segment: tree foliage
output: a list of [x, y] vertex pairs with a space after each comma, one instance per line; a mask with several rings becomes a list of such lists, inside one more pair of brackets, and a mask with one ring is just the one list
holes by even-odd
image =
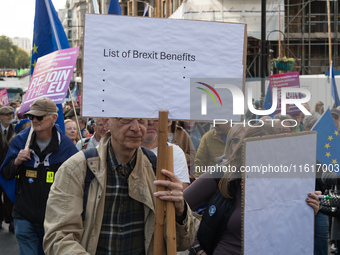
[[17, 69], [29, 68], [30, 66], [30, 56], [27, 52], [13, 44], [9, 37], [4, 36], [0, 36], [0, 68]]

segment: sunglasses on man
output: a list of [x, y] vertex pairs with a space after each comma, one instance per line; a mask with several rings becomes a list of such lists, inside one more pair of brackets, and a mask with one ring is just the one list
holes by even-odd
[[46, 114], [42, 116], [28, 115], [28, 118], [32, 121], [35, 117], [38, 121], [42, 121], [47, 114]]

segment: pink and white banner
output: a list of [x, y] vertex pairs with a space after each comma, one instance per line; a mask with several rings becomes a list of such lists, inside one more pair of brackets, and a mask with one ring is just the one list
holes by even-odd
[[38, 59], [32, 76], [31, 81], [24, 98], [22, 105], [20, 109], [20, 113], [24, 113], [29, 110], [32, 103], [37, 99], [41, 97], [47, 97], [53, 100], [57, 104], [63, 103], [65, 97], [69, 86], [79, 51], [79, 47], [74, 47], [53, 52]]
[[[276, 114], [281, 112], [281, 88], [285, 87], [300, 88], [299, 76], [299, 72], [293, 72], [289, 73], [279, 74], [269, 76], [271, 91], [272, 94], [273, 88], [278, 88], [278, 99], [276, 111], [273, 113]], [[296, 114], [301, 112], [301, 110], [295, 105], [287, 105], [286, 113], [291, 115], [292, 114]], [[286, 98], [289, 99], [299, 99], [301, 98], [301, 94], [299, 93], [287, 93]]]
[[8, 94], [7, 89], [3, 89], [1, 90], [0, 91], [0, 103], [4, 106], [9, 106], [10, 104], [10, 102]]

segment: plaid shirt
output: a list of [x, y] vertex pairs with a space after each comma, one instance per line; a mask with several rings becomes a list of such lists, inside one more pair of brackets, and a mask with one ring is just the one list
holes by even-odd
[[110, 141], [109, 140], [107, 158], [107, 181], [105, 203], [104, 213], [96, 255], [104, 255], [137, 254], [135, 255], [145, 254], [144, 239], [144, 209], [143, 204], [129, 197], [128, 192], [129, 191], [128, 178], [136, 163], [136, 152], [133, 157], [126, 165], [122, 166], [114, 154]]

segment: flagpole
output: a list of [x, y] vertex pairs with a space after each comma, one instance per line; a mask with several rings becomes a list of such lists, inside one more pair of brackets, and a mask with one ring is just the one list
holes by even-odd
[[92, 0], [93, 5], [95, 14], [100, 14], [97, 0]]
[[[58, 34], [56, 31], [56, 29], [50, 6], [49, 1], [50, 0], [45, 0], [45, 4], [47, 9], [48, 15], [52, 28], [54, 36], [55, 37], [58, 49], [58, 50], [62, 50]], [[75, 115], [78, 132], [79, 137], [82, 144], [82, 148], [84, 148], [84, 142], [82, 138], [77, 114], [75, 108], [73, 100], [73, 97], [69, 87], [68, 86], [68, 91], [70, 95], [72, 103], [74, 114]]]
[[45, 3], [47, 10], [50, 21], [53, 31], [54, 35], [55, 35], [56, 41], [58, 48], [59, 51], [61, 48], [61, 46], [59, 38], [57, 33], [56, 30], [54, 21], [52, 17], [52, 13], [50, 8], [49, 1], [47, 0], [45, 0]]
[[330, 15], [330, 0], [327, 0], [327, 5], [328, 21], [328, 33], [329, 49], [329, 67], [331, 68], [332, 57], [332, 53], [331, 36], [331, 32]]

